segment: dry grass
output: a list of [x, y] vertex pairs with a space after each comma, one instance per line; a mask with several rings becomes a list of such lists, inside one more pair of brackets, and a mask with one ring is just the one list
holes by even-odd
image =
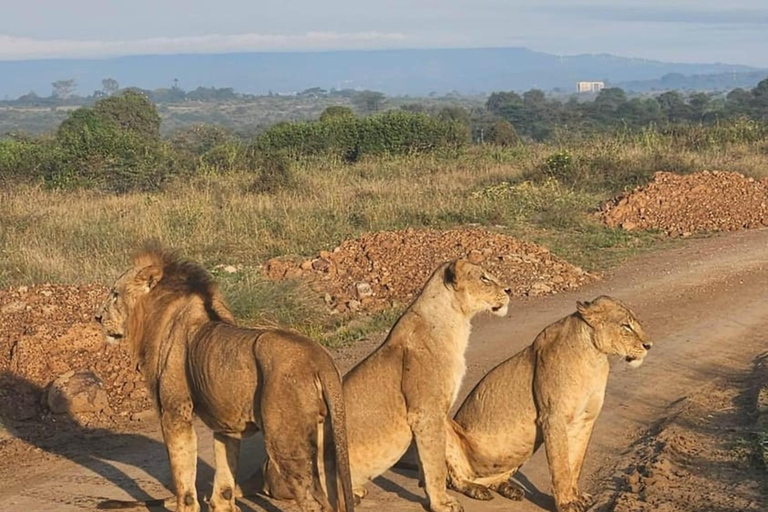
[[[19, 186], [0, 190], [0, 287], [32, 282], [109, 283], [128, 262], [128, 255], [142, 240], [157, 238], [210, 268], [218, 264], [241, 265], [241, 273], [219, 276], [237, 314], [253, 323], [269, 323], [299, 326], [308, 333], [330, 324], [316, 297], [296, 283], [264, 283], [259, 266], [270, 257], [287, 254], [311, 255], [365, 231], [414, 227], [445, 227], [471, 223], [504, 227], [509, 233], [544, 243], [566, 258], [589, 269], [601, 269], [653, 244], [659, 238], [651, 234], [637, 236], [600, 226], [587, 215], [614, 191], [604, 188], [568, 187], [536, 177], [555, 148], [547, 145], [532, 145], [503, 150], [477, 147], [462, 154], [372, 159], [349, 165], [325, 157], [297, 162], [292, 171], [299, 185], [268, 194], [251, 192], [254, 176], [247, 174], [201, 176], [173, 184], [163, 192], [112, 195], [91, 191], [58, 192], [36, 187]], [[685, 152], [650, 148], [637, 143], [601, 149], [609, 161], [620, 172], [651, 173], [662, 162], [682, 164], [684, 171], [707, 169], [734, 170], [757, 176], [766, 174], [768, 155], [762, 147], [735, 146], [726, 151]], [[596, 152], [583, 145], [570, 148], [580, 165], [590, 166]], [[511, 191], [500, 182], [517, 184]], [[521, 185], [523, 175], [535, 180]]]

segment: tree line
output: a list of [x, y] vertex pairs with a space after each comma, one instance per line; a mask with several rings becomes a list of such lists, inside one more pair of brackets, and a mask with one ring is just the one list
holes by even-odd
[[458, 106], [428, 108], [418, 103], [408, 103], [387, 111], [387, 99], [379, 93], [362, 95], [356, 111], [346, 106], [331, 106], [316, 120], [276, 124], [254, 135], [242, 136], [214, 125], [196, 125], [163, 138], [160, 131], [161, 119], [154, 103], [141, 91], [116, 89], [92, 105], [72, 110], [54, 133], [38, 137], [12, 133], [0, 138], [0, 184], [34, 180], [58, 188], [93, 187], [120, 192], [138, 189], [149, 190], [159, 188], [171, 177], [197, 172], [255, 171], [258, 175], [256, 190], [290, 185], [292, 164], [296, 159], [326, 154], [350, 163], [368, 155], [401, 154], [459, 150], [472, 143], [506, 146], [564, 136], [586, 140], [597, 134], [616, 132], [629, 133], [654, 128], [656, 133], [680, 140], [690, 149], [704, 149], [713, 143], [764, 140], [768, 134], [768, 79], [749, 90], [735, 89], [719, 100], [700, 93], [687, 96], [671, 91], [655, 97], [629, 98], [621, 89], [603, 89], [594, 101], [558, 100], [534, 89], [523, 94], [499, 91], [490, 95], [484, 107], [468, 109]]

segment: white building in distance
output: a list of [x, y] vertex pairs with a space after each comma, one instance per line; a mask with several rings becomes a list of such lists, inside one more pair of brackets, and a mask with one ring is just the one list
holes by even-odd
[[597, 93], [605, 88], [604, 82], [600, 81], [581, 81], [577, 83], [577, 89], [578, 93]]

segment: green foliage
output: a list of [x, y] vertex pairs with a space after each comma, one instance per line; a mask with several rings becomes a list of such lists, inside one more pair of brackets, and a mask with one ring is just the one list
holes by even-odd
[[365, 114], [369, 114], [377, 112], [381, 107], [385, 100], [385, 96], [383, 93], [375, 91], [362, 91], [354, 94], [351, 98], [352, 105], [361, 112]]
[[150, 139], [158, 139], [160, 135], [160, 126], [161, 120], [154, 105], [145, 95], [129, 89], [122, 95], [114, 96], [98, 101], [93, 108], [94, 113], [105, 122], [112, 121], [123, 130], [128, 130], [140, 136]]
[[561, 181], [566, 182], [572, 181], [574, 166], [573, 158], [570, 152], [566, 150], [562, 150], [554, 153], [548, 157], [545, 162], [546, 169], [550, 176]]
[[255, 145], [258, 150], [265, 152], [282, 151], [294, 156], [333, 153], [340, 155], [350, 160], [355, 160], [364, 155], [389, 154], [404, 154], [430, 151], [440, 148], [454, 148], [464, 145], [468, 140], [468, 130], [466, 126], [454, 121], [446, 122], [424, 114], [418, 114], [402, 111], [390, 111], [385, 113], [365, 118], [360, 118], [345, 116], [327, 116], [319, 122], [283, 123], [274, 126], [256, 138]]
[[333, 118], [351, 118], [355, 117], [354, 111], [350, 107], [334, 105], [335, 106], [330, 106], [325, 109], [320, 116], [320, 122], [329, 121]]
[[513, 126], [508, 121], [500, 120], [494, 123], [489, 130], [488, 139], [487, 139], [489, 143], [501, 146], [510, 146], [519, 142], [518, 136]]
[[262, 154], [260, 160], [257, 170], [258, 176], [249, 189], [256, 193], [275, 193], [281, 190], [292, 189], [297, 186], [297, 181], [293, 169], [293, 160], [287, 153], [278, 151]]
[[0, 159], [0, 176], [30, 181], [39, 180], [55, 188], [89, 186], [120, 192], [135, 189], [156, 189], [171, 171], [173, 160], [159, 133], [159, 117], [153, 105], [137, 93], [129, 92], [124, 95], [110, 97], [97, 102], [93, 108], [82, 107], [72, 112], [60, 126], [53, 139], [3, 141]]

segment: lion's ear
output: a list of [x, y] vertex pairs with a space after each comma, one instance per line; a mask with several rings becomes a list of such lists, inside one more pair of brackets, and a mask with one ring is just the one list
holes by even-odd
[[594, 313], [592, 303], [586, 302], [577, 301], [577, 311], [582, 318], [587, 324], [592, 325], [592, 321]]
[[156, 265], [150, 265], [140, 270], [135, 277], [135, 281], [141, 286], [145, 287], [147, 292], [151, 291], [163, 277], [163, 269]]
[[458, 284], [457, 271], [457, 266], [458, 260], [455, 260], [446, 266], [444, 273], [443, 279], [445, 284], [454, 287]]

